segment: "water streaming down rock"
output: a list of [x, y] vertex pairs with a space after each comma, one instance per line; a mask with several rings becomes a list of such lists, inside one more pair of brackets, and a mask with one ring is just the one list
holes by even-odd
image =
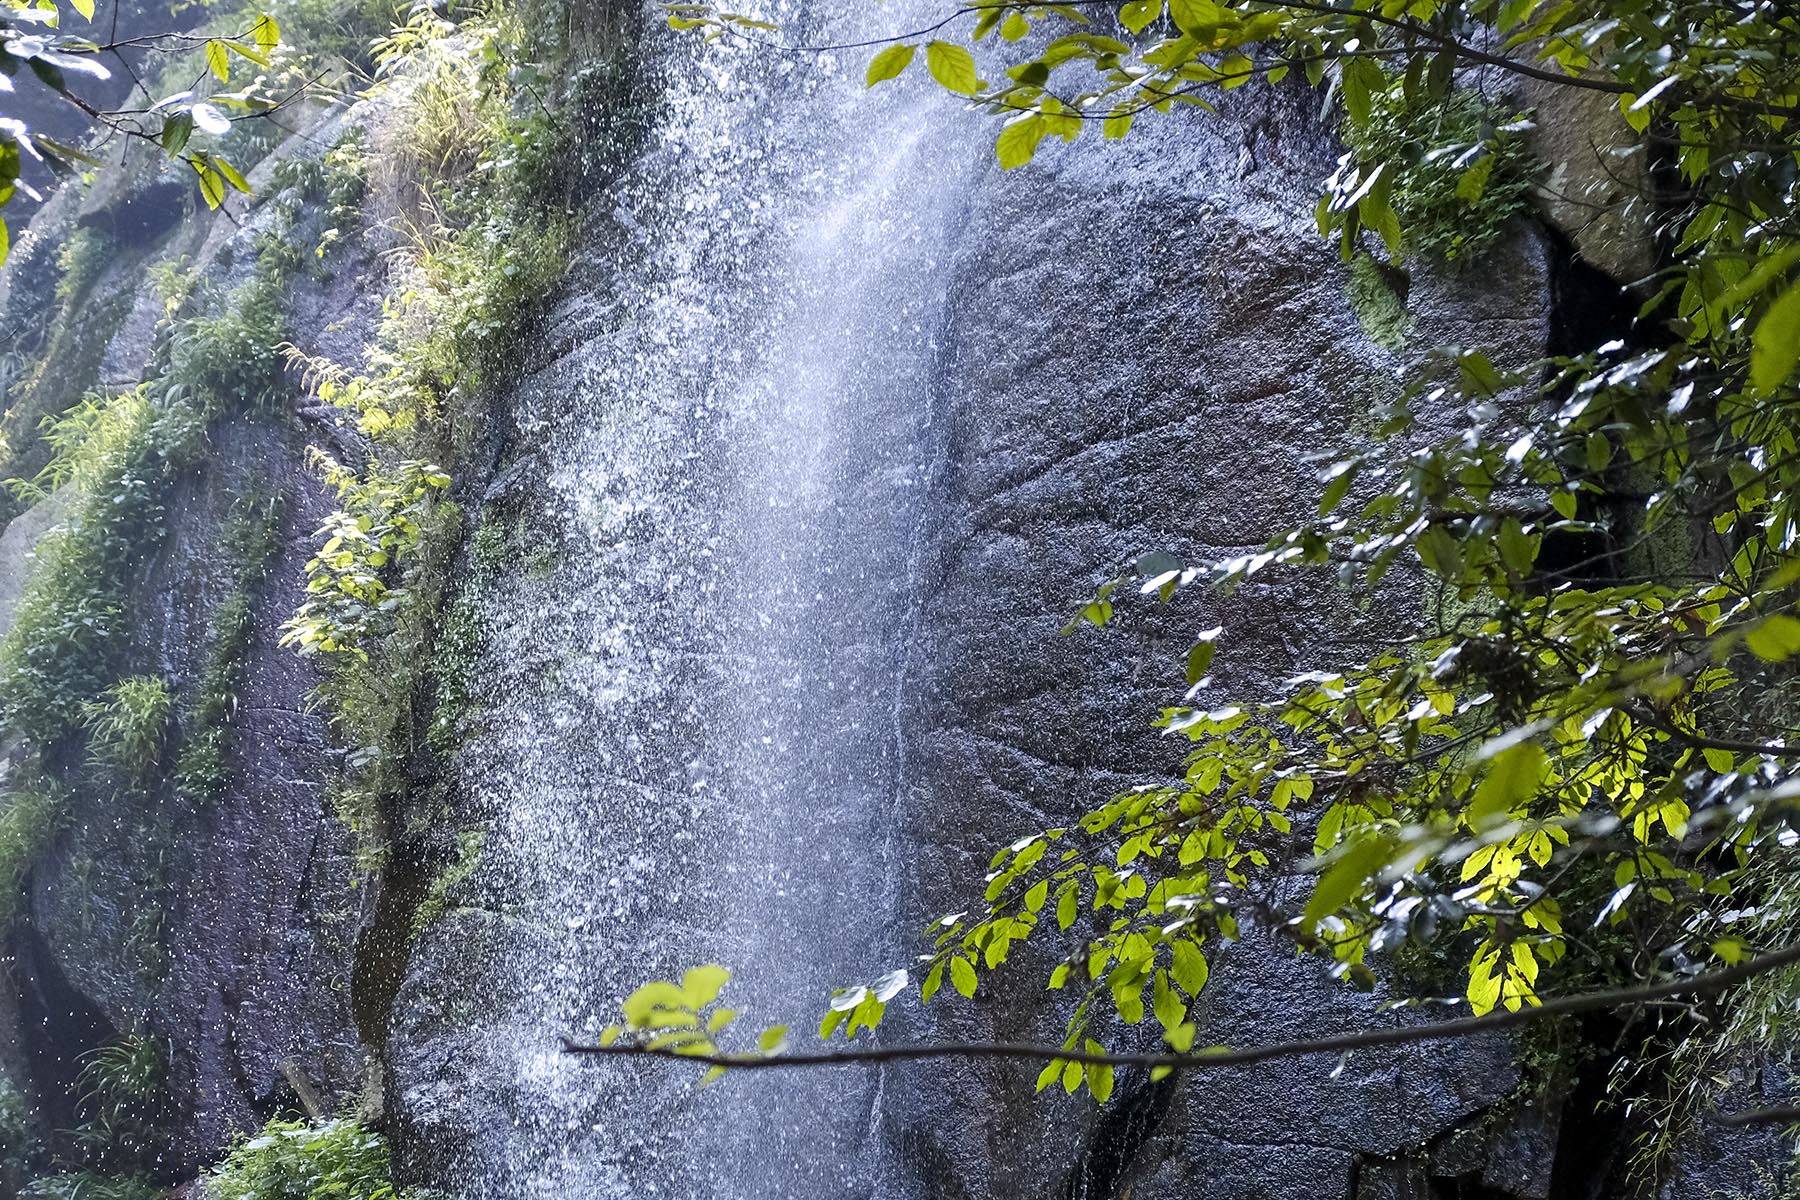
[[[659, 112], [646, 149], [594, 211], [573, 293], [549, 339], [561, 354], [513, 399], [507, 455], [484, 515], [532, 569], [505, 571], [483, 600], [485, 727], [455, 764], [457, 819], [487, 829], [482, 862], [417, 946], [388, 1044], [403, 1153], [460, 1197], [1108, 1196], [1136, 1169], [1155, 1195], [1317, 1195], [1350, 1188], [1359, 1157], [1403, 1158], [1499, 1099], [1515, 1078], [1500, 1042], [1458, 1055], [1373, 1054], [1335, 1077], [1307, 1067], [1247, 1073], [1216, 1094], [1187, 1092], [1157, 1134], [1169, 1095], [1124, 1084], [1133, 1118], [1095, 1123], [1085, 1101], [1032, 1105], [1031, 1072], [1001, 1065], [738, 1078], [696, 1095], [691, 1071], [563, 1060], [555, 1036], [593, 1029], [638, 982], [713, 960], [737, 970], [733, 1000], [770, 1019], [815, 1020], [823, 990], [906, 960], [909, 929], [960, 900], [944, 880], [978, 871], [993, 841], [1058, 819], [1174, 757], [1146, 724], [1179, 679], [1141, 645], [1055, 637], [1065, 617], [1122, 558], [1154, 546], [1199, 556], [1255, 545], [1310, 504], [1309, 451], [1343, 442], [1401, 360], [1360, 337], [1332, 255], [1311, 226], [1313, 191], [1335, 152], [1310, 92], [1245, 89], [1222, 118], [1159, 124], [1120, 148], [1089, 143], [1037, 162], [1029, 190], [997, 173], [983, 126], [911, 80], [866, 98], [845, 65], [724, 46], [705, 54], [658, 36], [647, 69]], [[1369, 1020], [1370, 1005], [1256, 948], [1231, 956], [1205, 1012], [1220, 1040], [1322, 1033]], [[1408, 606], [1358, 615], [1308, 587], [1250, 594], [1218, 678], [1241, 693], [1320, 659], [1320, 642], [1408, 619]], [[1524, 241], [1477, 286], [1418, 278], [1411, 300], [1422, 343], [1542, 346], [1542, 247]], [[1059, 1019], [1028, 1000], [890, 1021], [901, 1031], [1055, 1038]], [[819, 41], [906, 15], [859, 10], [827, 19], [786, 12], [790, 35]], [[1278, 1145], [1281, 1171], [1257, 1164]]]
[[[131, 627], [155, 673], [192, 680], [220, 606], [218, 535], [234, 500], [273, 489], [289, 506], [263, 585], [232, 735], [240, 771], [216, 802], [122, 806], [108, 788], [76, 799], [64, 838], [33, 870], [28, 921], [10, 940], [12, 991], [0, 996], [0, 1067], [70, 1126], [80, 1055], [141, 1021], [169, 1037], [182, 1112], [171, 1115], [166, 1179], [189, 1179], [307, 1084], [346, 1106], [363, 1084], [364, 1049], [386, 1049], [385, 1126], [407, 1170], [463, 1200], [616, 1197], [1244, 1200], [1486, 1195], [1533, 1200], [1575, 1192], [1610, 1132], [1517, 1091], [1511, 1048], [1499, 1039], [1291, 1062], [1154, 1087], [1125, 1074], [1112, 1105], [1032, 1094], [1033, 1069], [995, 1062], [736, 1079], [696, 1095], [691, 1070], [564, 1060], [556, 1036], [591, 1031], [639, 981], [713, 959], [737, 970], [732, 999], [760, 1019], [814, 1020], [825, 988], [905, 962], [924, 919], [964, 905], [991, 848], [1179, 763], [1145, 718], [1180, 693], [1179, 652], [1192, 629], [1225, 621], [1213, 695], [1241, 696], [1408, 628], [1421, 594], [1405, 577], [1364, 612], [1305, 578], [1130, 621], [1131, 634], [1058, 639], [1064, 619], [1121, 560], [1150, 548], [1201, 558], [1248, 549], [1315, 510], [1311, 453], [1359, 438], [1370, 406], [1426, 345], [1481, 345], [1523, 359], [1546, 345], [1545, 245], [1528, 229], [1476, 272], [1449, 278], [1415, 261], [1369, 326], [1310, 216], [1317, 183], [1338, 153], [1316, 95], [1298, 84], [1230, 92], [1220, 114], [1143, 122], [1125, 145], [1050, 146], [1028, 172], [1001, 176], [987, 146], [992, 129], [916, 78], [865, 96], [860, 63], [691, 44], [649, 14], [640, 92], [653, 98], [652, 136], [587, 204], [571, 295], [523, 353], [529, 379], [496, 405], [508, 425], [494, 463], [459, 466], [458, 499], [485, 499], [466, 563], [474, 605], [444, 611], [435, 674], [483, 637], [472, 739], [448, 764], [420, 759], [379, 889], [353, 887], [352, 837], [325, 805], [332, 749], [307, 665], [276, 646], [330, 499], [303, 464], [323, 422], [264, 412], [216, 429], [204, 469], [181, 481], [163, 550], [134, 567]], [[1213, 954], [1214, 978], [1196, 1012], [1207, 1040], [1240, 1043], [1318, 1036], [1388, 1020], [1260, 929]], [[212, 282], [244, 280], [280, 200], [237, 227], [185, 223], [174, 242], [137, 246], [92, 287], [130, 302], [77, 336], [119, 323], [98, 378], [125, 387], [144, 375], [167, 297], [143, 268], [191, 253]], [[376, 244], [362, 241], [294, 283], [288, 336], [347, 363], [378, 315]], [[963, 1005], [894, 1004], [884, 1036], [1058, 1038], [1062, 1015], [1027, 970]], [[164, 184], [51, 203], [129, 229], [181, 221]], [[798, 2], [777, 13], [800, 39], [867, 38], [907, 23], [905, 10], [810, 13]], [[1725, 1158], [1750, 1192], [1757, 1155], [1714, 1147], [1670, 1194], [1717, 1192]], [[315, 126], [252, 174], [257, 194], [277, 197], [276, 161], [317, 155], [335, 134]], [[0, 555], [17, 572], [53, 512], [48, 504], [13, 523]], [[392, 973], [434, 866], [450, 864], [426, 904], [404, 989]], [[1116, 1045], [1155, 1034], [1109, 1026]], [[317, 243], [315, 210], [292, 238]]]
[[690, 1072], [568, 1062], [553, 1053], [557, 1033], [593, 1028], [643, 978], [717, 960], [738, 972], [731, 996], [764, 1014], [814, 1020], [825, 988], [866, 974], [888, 958], [892, 877], [881, 858], [899, 775], [896, 714], [934, 436], [930, 392], [946, 236], [981, 146], [919, 90], [866, 106], [830, 66], [729, 50], [694, 64], [681, 44], [667, 47], [665, 111], [642, 160], [621, 185], [571, 312], [586, 323], [580, 347], [528, 382], [516, 406], [523, 523], [561, 548], [556, 568], [490, 601], [492, 727], [467, 750], [461, 772], [473, 809], [489, 822], [484, 861], [471, 886], [494, 910], [456, 912], [429, 936], [413, 985], [400, 1001], [397, 1067], [408, 1113], [435, 1144], [459, 1147], [451, 1173], [469, 1195], [566, 1197], [844, 1195], [861, 1193], [874, 1083], [867, 1074], [756, 1080], [696, 1097]]

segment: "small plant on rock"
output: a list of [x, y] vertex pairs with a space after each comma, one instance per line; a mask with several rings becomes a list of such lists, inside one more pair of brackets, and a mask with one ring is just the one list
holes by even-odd
[[168, 1050], [164, 1039], [134, 1032], [86, 1054], [76, 1082], [81, 1123], [75, 1134], [87, 1153], [88, 1161], [126, 1175], [133, 1169], [142, 1167], [157, 1145], [166, 1121]]
[[32, 1181], [19, 1192], [20, 1200], [156, 1200], [162, 1191], [147, 1181], [133, 1176], [114, 1176], [88, 1171], [61, 1173]]
[[148, 781], [162, 761], [173, 704], [173, 694], [164, 680], [151, 676], [132, 676], [110, 687], [99, 700], [85, 704], [82, 715], [90, 736], [90, 754], [93, 760], [137, 785]]
[[240, 1142], [206, 1181], [207, 1194], [215, 1200], [313, 1200], [329, 1196], [335, 1200], [401, 1200], [391, 1181], [389, 1154], [384, 1138], [353, 1121], [340, 1118], [317, 1124], [271, 1120], [259, 1135]]
[[[1532, 162], [1523, 139], [1531, 124], [1524, 114], [1475, 91], [1459, 90], [1440, 102], [1409, 98], [1401, 85], [1371, 92], [1367, 120], [1346, 127], [1350, 159], [1362, 168], [1388, 167], [1380, 176], [1339, 174], [1353, 188], [1373, 181], [1374, 188], [1390, 187], [1391, 208], [1404, 234], [1404, 249], [1465, 263], [1482, 257], [1502, 241], [1514, 219], [1526, 210]], [[1378, 230], [1394, 247], [1393, 230]]]

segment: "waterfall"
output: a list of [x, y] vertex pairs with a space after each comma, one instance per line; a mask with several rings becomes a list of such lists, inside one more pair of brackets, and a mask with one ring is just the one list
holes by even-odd
[[[469, 1197], [846, 1197], [868, 1193], [876, 1077], [863, 1071], [738, 1076], [696, 1093], [697, 1070], [570, 1060], [556, 1053], [557, 1034], [593, 1032], [636, 984], [710, 961], [735, 970], [727, 1002], [760, 1023], [818, 1021], [827, 990], [893, 964], [894, 885], [886, 847], [899, 785], [896, 718], [916, 600], [912, 580], [934, 458], [932, 383], [948, 241], [967, 185], [988, 152], [983, 133], [922, 79], [863, 97], [861, 56], [793, 56], [726, 44], [705, 51], [665, 32], [650, 38], [665, 98], [645, 152], [617, 188], [567, 310], [583, 323], [578, 348], [530, 379], [517, 402], [515, 449], [540, 482], [518, 519], [561, 553], [553, 570], [489, 597], [488, 727], [463, 754], [459, 780], [487, 827], [475, 907], [455, 912], [422, 945], [397, 1057], [413, 1117], [464, 1151], [449, 1176]], [[829, 41], [831, 26], [788, 11], [789, 33]]]

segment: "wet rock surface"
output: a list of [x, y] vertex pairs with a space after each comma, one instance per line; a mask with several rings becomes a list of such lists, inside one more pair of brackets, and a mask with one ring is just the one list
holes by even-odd
[[[1254, 547], [1316, 503], [1314, 455], [1368, 435], [1371, 409], [1406, 360], [1355, 335], [1344, 270], [1313, 228], [1314, 188], [1336, 154], [1307, 91], [1238, 94], [1225, 117], [1041, 157], [1029, 190], [994, 170], [980, 132], [908, 110], [893, 141], [932, 118], [946, 142], [934, 192], [897, 191], [866, 212], [833, 170], [881, 183], [883, 167], [812, 151], [826, 183], [813, 202], [775, 167], [685, 176], [652, 151], [634, 184], [599, 203], [594, 261], [618, 255], [617, 275], [587, 268], [554, 339], [558, 358], [510, 403], [518, 415], [489, 509], [558, 551], [545, 579], [491, 597], [491, 723], [458, 760], [464, 819], [500, 831], [448, 917], [421, 938], [387, 1044], [407, 1156], [457, 1196], [608, 1195], [627, 1185], [731, 1196], [816, 1196], [837, 1171], [848, 1195], [977, 1197], [1216, 1194], [1307, 1198], [1357, 1193], [1360, 1162], [1405, 1161], [1504, 1098], [1519, 1081], [1505, 1041], [1355, 1055], [1343, 1068], [1306, 1059], [1165, 1089], [1126, 1080], [1128, 1116], [1109, 1122], [1086, 1102], [1034, 1097], [1025, 1066], [951, 1064], [809, 1079], [776, 1093], [739, 1079], [697, 1101], [653, 1069], [569, 1069], [550, 1053], [555, 1034], [597, 1019], [636, 982], [714, 956], [750, 976], [751, 995], [786, 1018], [808, 993], [767, 961], [765, 921], [852, 980], [911, 957], [924, 919], [960, 907], [996, 841], [1070, 816], [1121, 787], [1180, 767], [1148, 720], [1179, 694], [1183, 631], [1228, 619], [1217, 688], [1249, 692], [1416, 618], [1419, 601], [1403, 587], [1364, 612], [1310, 580], [1259, 584], [1225, 611], [1203, 599], [1132, 616], [1123, 633], [1057, 636], [1094, 587], [1133, 555], [1153, 549], [1200, 557]], [[1244, 1043], [1361, 1028], [1377, 1008], [1260, 934], [1220, 957], [1206, 1009], [1210, 1039]], [[1541, 352], [1548, 306], [1544, 247], [1525, 231], [1478, 279], [1414, 271], [1407, 300], [1418, 343], [1483, 344], [1521, 361]], [[1061, 1037], [1061, 1015], [1021, 990], [1005, 1024], [988, 998], [944, 1018], [894, 1010], [891, 1035]], [[804, 295], [817, 258], [795, 258], [792, 229], [826, 261], [871, 222], [918, 248], [919, 269], [831, 276], [828, 308]], [[882, 386], [837, 365], [871, 353], [858, 318], [826, 319], [876, 302], [924, 330], [886, 369]], [[775, 777], [720, 772], [754, 757], [720, 722], [792, 744]], [[704, 141], [719, 131], [681, 105], [663, 144]], [[738, 874], [723, 846], [743, 838], [778, 872]], [[701, 306], [667, 273], [712, 268]], [[816, 1104], [867, 1117], [792, 1125]], [[732, 398], [773, 374], [780, 403]], [[747, 152], [759, 164], [794, 151], [757, 137]], [[748, 232], [715, 216], [749, 202]], [[631, 266], [645, 244], [663, 258]]]
[[[231, 497], [265, 486], [286, 499], [279, 546], [256, 596], [257, 632], [233, 720], [232, 783], [217, 801], [122, 814], [110, 795], [78, 796], [68, 834], [34, 876], [29, 919], [12, 948], [19, 1024], [0, 1059], [44, 1095], [65, 1094], [80, 1053], [128, 1029], [168, 1036], [181, 1118], [170, 1175], [194, 1171], [289, 1098], [282, 1076], [294, 1066], [343, 1103], [383, 1059], [389, 1125], [404, 1172], [465, 1200], [669, 1196], [1386, 1200], [1453, 1186], [1544, 1200], [1557, 1114], [1523, 1106], [1511, 1045], [1499, 1038], [1291, 1060], [1157, 1084], [1127, 1074], [1109, 1108], [1033, 1091], [1031, 1067], [957, 1064], [732, 1082], [696, 1097], [690, 1076], [652, 1064], [599, 1067], [559, 1056], [558, 1034], [589, 1035], [636, 983], [710, 959], [730, 964], [757, 1015], [808, 1024], [825, 989], [909, 961], [926, 920], [963, 906], [995, 843], [1077, 814], [1121, 787], [1177, 773], [1181, 754], [1149, 722], [1179, 695], [1186, 634], [1224, 622], [1213, 694], [1251, 694], [1417, 622], [1423, 602], [1405, 578], [1361, 608], [1312, 578], [1259, 581], [1226, 606], [1200, 595], [1130, 610], [1118, 631], [1058, 635], [1098, 582], [1151, 549], [1198, 560], [1249, 548], [1314, 511], [1317, 455], [1365, 438], [1408, 353], [1361, 337], [1349, 273], [1312, 224], [1316, 186], [1337, 154], [1306, 89], [1241, 90], [1220, 117], [1147, 126], [1123, 146], [1046, 147], [1025, 183], [991, 163], [990, 130], [909, 83], [877, 95], [739, 65], [700, 85], [670, 67], [664, 126], [623, 180], [593, 201], [570, 295], [523, 361], [489, 476], [459, 480], [458, 498], [499, 536], [499, 569], [467, 593], [485, 637], [472, 712], [380, 900], [352, 892], [351, 836], [328, 811], [335, 754], [307, 695], [317, 676], [276, 643], [326, 502], [304, 468], [305, 431], [282, 413], [219, 430], [208, 468], [182, 486], [168, 543], [142, 564], [139, 668], [191, 686], [228, 573], [211, 557]], [[1215, 956], [1201, 1039], [1240, 1044], [1330, 1035], [1390, 1019], [1265, 929]], [[1550, 305], [1545, 241], [1526, 228], [1477, 273], [1402, 272], [1408, 344], [1489, 346], [1516, 362], [1542, 351]], [[887, 1036], [1059, 1039], [1064, 1015], [1029, 982], [963, 1007], [893, 1011]], [[376, 314], [356, 263], [295, 292], [295, 342], [345, 361]], [[109, 385], [140, 378], [157, 334], [155, 297], [119, 298], [99, 375]], [[169, 225], [173, 196], [152, 182], [80, 218], [93, 228], [140, 231]], [[55, 511], [40, 505], [0, 538], [0, 608], [24, 555]], [[466, 835], [479, 835], [471, 869], [443, 884], [441, 916], [413, 931], [410, 913]], [[1741, 1143], [1720, 1139], [1670, 1185], [1681, 1200]], [[183, 231], [169, 248], [217, 256], [232, 234]], [[810, 103], [832, 116], [813, 126], [784, 110]]]
[[[944, 879], [979, 880], [993, 844], [1076, 815], [1121, 787], [1179, 771], [1181, 751], [1148, 726], [1152, 715], [1180, 698], [1184, 633], [1224, 622], [1211, 697], [1255, 695], [1289, 673], [1325, 666], [1416, 619], [1421, 599], [1401, 586], [1362, 611], [1312, 577], [1259, 584], [1225, 605], [1197, 597], [1163, 611], [1129, 608], [1121, 631], [1058, 637], [1060, 626], [1124, 561], [1156, 549], [1196, 562], [1247, 549], [1312, 514], [1318, 485], [1309, 457], [1367, 438], [1372, 401], [1388, 394], [1401, 359], [1356, 336], [1343, 269], [1311, 225], [1312, 186], [1335, 154], [1301, 91], [1238, 98], [1223, 120], [1158, 130], [1122, 154], [1072, 153], [1047, 164], [1055, 225], [1031, 220], [1023, 196], [997, 179], [976, 196], [954, 277], [940, 404], [948, 427], [921, 608], [923, 653], [907, 685], [908, 773], [898, 821], [908, 866], [902, 929], [967, 903]], [[1305, 1058], [1181, 1081], [1132, 1165], [1138, 1197], [1349, 1195], [1359, 1157], [1400, 1155], [1500, 1100], [1517, 1081], [1505, 1042], [1356, 1054], [1334, 1076], [1332, 1063]], [[890, 1194], [929, 1194], [951, 1173], [975, 1196], [1095, 1195], [1094, 1163], [1120, 1149], [1097, 1144], [1089, 1102], [1032, 1097], [1033, 1069], [982, 1070], [975, 1088], [960, 1066], [912, 1068], [887, 1084], [884, 1129], [919, 1176]], [[1241, 1044], [1329, 1035], [1372, 1023], [1378, 997], [1355, 996], [1278, 941], [1256, 935], [1219, 956], [1202, 1008], [1202, 1041]], [[1409, 300], [1421, 343], [1487, 344], [1521, 360], [1540, 353], [1548, 313], [1544, 251], [1528, 236], [1504, 251], [1479, 284], [1415, 271]], [[1062, 1015], [1017, 992], [1014, 1026], [986, 1019], [980, 1000], [944, 1034], [1060, 1040]], [[1049, 1107], [1063, 1135], [1013, 1141]]]
[[[166, 784], [150, 796], [124, 796], [101, 784], [76, 788], [47, 855], [31, 872], [28, 903], [6, 953], [17, 1004], [0, 1033], [49, 1130], [74, 1128], [74, 1079], [89, 1052], [126, 1034], [147, 1035], [168, 1046], [166, 1147], [154, 1167], [164, 1179], [187, 1177], [215, 1162], [234, 1136], [297, 1104], [288, 1077], [297, 1070], [335, 1104], [354, 1098], [369, 1061], [349, 1015], [350, 958], [363, 897], [356, 889], [352, 837], [325, 797], [337, 756], [311, 695], [320, 677], [279, 642], [282, 625], [298, 604], [313, 531], [330, 505], [306, 462], [307, 436], [287, 411], [235, 415], [213, 426], [202, 462], [177, 481], [167, 504], [165, 535], [138, 558], [126, 618], [134, 632], [127, 670], [164, 679], [185, 715], [208, 667], [219, 608], [234, 592], [242, 565], [227, 552], [226, 533], [252, 497], [281, 513], [272, 552], [249, 590], [253, 629], [226, 720], [226, 784], [218, 796], [197, 799]], [[98, 343], [90, 384], [133, 387], [149, 366], [163, 301], [145, 284], [109, 296], [110, 306], [135, 315]], [[214, 224], [184, 228], [148, 252], [219, 260], [212, 280], [227, 289], [247, 276], [255, 233], [268, 216], [255, 212], [242, 227]], [[14, 519], [0, 541], [7, 597], [16, 593], [31, 547], [68, 509], [58, 492]], [[341, 317], [329, 280], [304, 278], [296, 285], [293, 337], [307, 342]], [[144, 207], [167, 204], [163, 181], [152, 173], [114, 197], [121, 219], [138, 220]], [[285, 152], [304, 152], [317, 128], [304, 132]], [[133, 260], [115, 265], [117, 280], [132, 280]], [[272, 160], [257, 177], [265, 189]]]

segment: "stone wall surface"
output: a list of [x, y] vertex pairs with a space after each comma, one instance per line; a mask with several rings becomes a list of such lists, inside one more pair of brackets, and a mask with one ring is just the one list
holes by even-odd
[[[1377, 345], [1358, 280], [1314, 227], [1316, 188], [1338, 153], [1315, 94], [1299, 86], [1231, 92], [1220, 114], [1146, 121], [1125, 144], [1046, 145], [1027, 172], [998, 171], [987, 125], [915, 79], [863, 98], [858, 82], [737, 50], [695, 66], [680, 50], [646, 57], [658, 125], [632, 163], [588, 202], [568, 291], [495, 403], [496, 433], [455, 489], [471, 518], [455, 601], [481, 632], [461, 746], [425, 769], [380, 888], [354, 891], [353, 840], [327, 802], [340, 755], [309, 695], [319, 676], [277, 643], [328, 500], [304, 463], [312, 429], [284, 410], [216, 429], [207, 465], [180, 487], [166, 543], [138, 566], [136, 668], [191, 688], [229, 572], [214, 551], [232, 499], [261, 488], [285, 501], [279, 544], [255, 598], [258, 630], [232, 721], [231, 784], [216, 801], [124, 811], [110, 794], [78, 795], [10, 947], [12, 987], [0, 1004], [0, 1064], [63, 1119], [80, 1054], [133, 1028], [169, 1037], [179, 1115], [169, 1176], [191, 1174], [292, 1098], [296, 1070], [345, 1107], [378, 1066], [401, 1173], [463, 1200], [599, 1200], [612, 1197], [1248, 1200], [1550, 1195], [1561, 1111], [1528, 1094], [1504, 1038], [1299, 1059], [1156, 1084], [1128, 1073], [1109, 1107], [1032, 1090], [1035, 1068], [985, 1062], [740, 1080], [703, 1093], [659, 1064], [597, 1066], [558, 1054], [559, 1034], [591, 1035], [637, 982], [715, 960], [737, 971], [733, 1002], [806, 1032], [827, 989], [912, 961], [925, 922], [965, 906], [994, 846], [1181, 769], [1181, 751], [1150, 725], [1182, 692], [1180, 661], [1192, 630], [1224, 623], [1210, 696], [1250, 696], [1419, 624], [1426, 599], [1404, 571], [1363, 604], [1313, 577], [1271, 576], [1225, 603], [1194, 590], [1167, 607], [1126, 603], [1118, 630], [1058, 633], [1099, 583], [1148, 550], [1199, 560], [1250, 549], [1315, 511], [1316, 456], [1362, 442], [1421, 347], [1479, 345], [1516, 364], [1542, 352], [1552, 316], [1551, 240], [1526, 227], [1478, 270], [1453, 275], [1416, 262], [1387, 281], [1405, 312]], [[1351, 993], [1266, 928], [1215, 954], [1200, 1040], [1241, 1044], [1334, 1034], [1368, 1025], [1388, 995]], [[242, 230], [175, 220], [166, 181], [151, 177], [43, 218], [154, 227], [159, 248], [241, 279], [258, 216]], [[884, 1035], [1056, 1040], [1068, 1013], [1032, 982], [991, 992], [968, 1006], [894, 1004]], [[293, 341], [348, 362], [379, 314], [381, 267], [367, 252], [295, 284]], [[154, 356], [161, 301], [141, 287], [110, 297], [97, 383], [130, 386]], [[54, 500], [25, 512], [0, 537], [0, 611], [11, 609], [37, 540], [58, 518]], [[435, 871], [440, 913], [412, 921]], [[1424, 412], [1426, 434], [1453, 429], [1457, 413]], [[1700, 1195], [1692, 1167], [1669, 1194]], [[329, 145], [329, 120], [296, 144]]]
[[[806, 993], [772, 971], [768, 926], [849, 975], [909, 960], [926, 919], [964, 906], [993, 846], [1180, 765], [1149, 719], [1178, 696], [1182, 631], [1228, 620], [1214, 687], [1243, 694], [1416, 620], [1421, 600], [1402, 583], [1363, 612], [1313, 579], [1259, 584], [1227, 609], [1190, 598], [1168, 613], [1132, 612], [1124, 633], [1057, 635], [1099, 581], [1149, 549], [1201, 558], [1261, 544], [1316, 503], [1314, 456], [1366, 437], [1406, 358], [1361, 336], [1344, 269], [1312, 225], [1316, 186], [1337, 153], [1305, 89], [1236, 92], [1221, 117], [1154, 124], [1122, 146], [1047, 147], [1027, 175], [999, 173], [980, 131], [906, 93], [807, 134], [810, 96], [785, 95], [782, 120], [763, 120], [767, 85], [735, 79], [695, 98], [676, 85], [655, 147], [605, 199], [548, 365], [513, 400], [503, 493], [488, 510], [559, 557], [544, 579], [491, 596], [490, 726], [458, 760], [465, 819], [490, 830], [482, 864], [417, 948], [387, 1050], [410, 1161], [460, 1196], [604, 1195], [647, 1176], [680, 1194], [999, 1197], [1212, 1194], [1291, 1197], [1352, 1194], [1363, 1163], [1406, 1164], [1507, 1098], [1519, 1080], [1504, 1041], [1356, 1056], [1341, 1070], [1307, 1059], [1175, 1088], [1129, 1080], [1118, 1116], [1031, 1094], [1035, 1071], [1012, 1065], [919, 1065], [766, 1089], [746, 1078], [694, 1100], [654, 1071], [571, 1068], [545, 1057], [557, 1031], [597, 1020], [635, 982], [713, 955], [753, 977], [751, 994], [785, 1017]], [[1541, 352], [1548, 318], [1547, 247], [1525, 231], [1476, 277], [1414, 271], [1406, 297], [1416, 344], [1481, 344], [1516, 362]], [[1352, 995], [1260, 932], [1219, 957], [1205, 1035], [1235, 1042], [1330, 1033], [1367, 1023], [1379, 998]], [[894, 1033], [1059, 1038], [1062, 1014], [1020, 990], [1006, 1020], [988, 997], [943, 1020], [895, 1004]], [[935, 185], [888, 181], [892, 160], [915, 172], [934, 163]], [[756, 845], [776, 866], [740, 870], [731, 844]], [[678, 154], [702, 143], [722, 161], [702, 169]], [[758, 774], [759, 742], [776, 745], [776, 775]]]
[[[363, 898], [353, 887], [353, 838], [326, 802], [337, 756], [312, 695], [319, 675], [279, 642], [282, 625], [300, 602], [302, 573], [328, 499], [305, 461], [309, 435], [285, 405], [224, 420], [210, 431], [203, 463], [178, 481], [166, 507], [166, 536], [139, 556], [125, 618], [133, 631], [129, 671], [163, 678], [185, 705], [192, 701], [207, 667], [215, 620], [240, 571], [225, 542], [235, 510], [254, 497], [281, 512], [273, 553], [249, 591], [255, 628], [227, 719], [227, 782], [221, 794], [204, 800], [183, 796], [168, 780], [149, 797], [129, 798], [100, 785], [75, 789], [47, 853], [31, 872], [28, 904], [6, 947], [13, 1002], [0, 1007], [0, 1063], [35, 1098], [45, 1131], [75, 1127], [76, 1076], [92, 1050], [128, 1033], [154, 1036], [168, 1045], [167, 1151], [156, 1170], [169, 1180], [190, 1176], [215, 1161], [232, 1139], [295, 1102], [290, 1078], [299, 1073], [336, 1103], [354, 1101], [369, 1061], [351, 1019], [348, 983]], [[164, 304], [143, 273], [150, 261], [185, 261], [227, 293], [253, 269], [255, 237], [274, 217], [260, 205], [236, 220], [170, 222], [114, 256], [100, 285], [124, 316], [93, 358], [95, 377], [71, 379], [74, 390], [132, 388], [150, 372]], [[328, 329], [363, 311], [367, 260], [329, 277], [303, 276], [294, 287], [290, 329], [297, 342], [328, 345], [343, 338]], [[59, 491], [14, 518], [0, 539], [0, 584], [9, 623], [39, 539], [67, 518], [68, 505]], [[252, 185], [267, 196], [276, 163], [295, 154], [317, 154], [341, 126], [342, 111], [321, 112], [252, 174]], [[99, 222], [130, 211], [167, 185], [156, 172], [139, 171], [103, 205], [85, 201]]]

